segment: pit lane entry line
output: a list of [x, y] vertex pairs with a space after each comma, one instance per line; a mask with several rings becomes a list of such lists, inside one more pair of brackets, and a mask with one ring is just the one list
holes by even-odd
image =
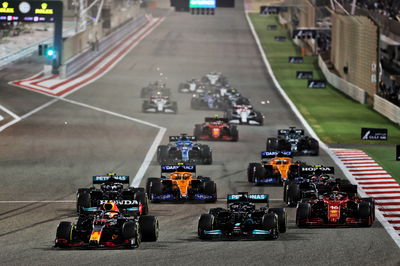
[[[294, 113], [311, 136], [319, 141], [321, 149], [325, 151], [335, 163], [340, 168], [347, 178], [353, 184], [357, 184], [356, 180], [351, 173], [346, 167], [345, 165], [325, 143], [320, 140], [318, 136], [302, 115], [280, 85], [276, 78], [274, 74], [271, 66], [267, 58], [257, 34], [248, 14], [249, 13], [246, 9], [247, 6], [244, 3], [245, 15], [246, 19], [248, 23], [253, 36], [255, 40], [263, 61], [265, 65], [266, 69], [270, 76], [275, 86], [279, 92], [288, 104], [290, 108]], [[400, 235], [395, 231], [393, 227], [384, 216], [380, 210], [376, 208], [376, 217], [399, 248], [400, 248]], [[363, 197], [368, 197], [368, 194], [364, 192], [365, 191], [358, 186], [358, 193]]]

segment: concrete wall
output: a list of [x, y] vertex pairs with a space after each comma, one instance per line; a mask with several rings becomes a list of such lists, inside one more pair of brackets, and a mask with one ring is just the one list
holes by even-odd
[[376, 92], [378, 82], [377, 78], [378, 70], [378, 44], [379, 36], [378, 27], [368, 17], [360, 16], [349, 16], [334, 14], [332, 16], [332, 48], [330, 60], [341, 77], [347, 81], [365, 90], [368, 94], [371, 100]]
[[400, 125], [400, 107], [396, 105], [377, 95], [374, 95], [374, 103], [373, 108], [378, 112], [397, 124]]
[[341, 78], [335, 74], [331, 72], [330, 71], [321, 56], [319, 56], [318, 61], [319, 66], [323, 73], [327, 81], [334, 87], [350, 97], [356, 101], [362, 104], [368, 103], [367, 102], [367, 92], [364, 90], [345, 80]]

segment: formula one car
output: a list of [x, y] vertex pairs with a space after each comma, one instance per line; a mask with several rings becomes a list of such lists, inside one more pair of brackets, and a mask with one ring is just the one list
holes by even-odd
[[177, 163], [182, 162], [193, 164], [212, 164], [212, 152], [211, 148], [207, 145], [197, 143], [196, 137], [192, 136], [187, 136], [186, 134], [182, 134], [179, 136], [170, 136], [169, 139], [170, 143], [167, 145], [159, 145], [157, 151], [157, 160], [161, 165], [166, 164], [173, 164]]
[[[227, 209], [221, 208], [214, 208], [210, 209], [208, 214], [201, 214], [198, 224], [198, 236], [202, 239], [227, 238], [233, 238], [237, 237], [242, 238], [277, 239], [280, 233], [286, 232], [287, 218], [285, 209], [281, 208], [269, 208], [268, 205], [269, 194], [249, 194], [246, 192], [239, 192], [241, 193], [227, 195]], [[266, 206], [256, 209], [255, 203], [266, 203]]]
[[201, 93], [205, 92], [206, 88], [205, 87], [200, 81], [195, 79], [190, 79], [192, 80], [189, 80], [185, 83], [181, 83], [179, 86], [178, 91], [182, 93]]
[[252, 109], [254, 108], [250, 105], [235, 105], [232, 109], [225, 111], [224, 116], [224, 117], [228, 119], [229, 123], [236, 124], [242, 124], [255, 125], [262, 126], [263, 124], [263, 115], [259, 112]]
[[357, 196], [354, 196], [354, 193], [348, 193], [334, 190], [334, 191], [321, 194], [316, 198], [303, 199], [298, 203], [296, 213], [296, 223], [298, 227], [319, 226], [356, 226], [371, 227], [375, 219], [375, 211], [373, 198], [361, 198]]
[[[217, 199], [217, 188], [215, 182], [208, 177], [200, 176], [196, 176], [196, 165], [186, 165], [180, 164], [178, 165], [165, 165], [161, 166], [161, 178], [148, 178], [147, 181], [146, 186], [149, 198], [154, 204], [162, 201], [196, 201], [215, 202]], [[163, 174], [169, 174], [166, 176]]]
[[178, 109], [177, 106], [177, 102], [175, 101], [170, 101], [169, 97], [167, 96], [162, 96], [159, 92], [155, 95], [151, 96], [149, 100], [145, 100], [143, 103], [142, 107], [142, 111], [146, 113], [158, 113], [162, 112], [163, 113], [167, 113], [176, 114]]
[[226, 77], [219, 72], [210, 72], [201, 78], [201, 82], [204, 84], [208, 84], [212, 85], [223, 86], [228, 82]]
[[149, 83], [149, 85], [145, 87], [142, 88], [140, 96], [142, 98], [148, 98], [154, 95], [159, 94], [162, 96], [170, 96], [171, 94], [171, 90], [168, 88], [166, 88], [166, 84], [165, 83], [156, 81], [157, 82], [151, 83]]
[[194, 94], [191, 100], [191, 108], [197, 110], [224, 110], [230, 107], [229, 103], [227, 103], [225, 98], [220, 95], [219, 92], [212, 90], [208, 90], [207, 92], [198, 94]]
[[197, 139], [204, 140], [217, 140], [234, 141], [238, 141], [238, 130], [236, 126], [229, 124], [227, 118], [211, 117], [206, 117], [204, 123], [200, 124], [196, 124], [194, 130], [194, 135]]
[[[115, 173], [110, 173], [103, 176], [93, 176], [93, 186], [86, 188], [79, 188], [77, 192], [77, 212], [81, 212], [83, 208], [96, 207], [103, 206], [104, 203], [111, 201], [117, 204], [121, 208], [131, 208], [131, 210], [135, 209], [138, 215], [144, 215], [148, 213], [148, 206], [147, 197], [143, 188], [137, 188], [129, 187], [129, 176], [116, 175]], [[94, 185], [100, 185], [99, 189]], [[127, 184], [126, 188], [123, 184]]]
[[288, 129], [278, 129], [278, 138], [268, 138], [266, 145], [266, 151], [291, 151], [295, 155], [312, 155], [317, 156], [319, 153], [319, 144], [317, 140], [313, 138], [308, 136], [304, 136], [304, 129], [296, 129], [295, 127], [291, 127]]
[[299, 167], [306, 164], [304, 162], [294, 161], [291, 157], [291, 153], [289, 152], [277, 153], [279, 152], [261, 152], [262, 163], [249, 163], [248, 170], [248, 182], [252, 182], [257, 186], [264, 184], [282, 184], [292, 176], [298, 176]]
[[156, 241], [158, 237], [158, 219], [153, 216], [130, 216], [119, 210], [113, 202], [106, 202], [103, 208], [87, 208], [80, 214], [76, 223], [65, 221], [60, 222], [57, 228], [55, 243], [55, 247], [64, 248], [89, 246], [87, 247], [117, 247], [138, 248], [142, 241]]

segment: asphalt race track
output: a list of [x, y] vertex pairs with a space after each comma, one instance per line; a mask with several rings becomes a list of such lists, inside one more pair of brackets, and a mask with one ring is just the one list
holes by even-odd
[[[200, 241], [197, 237], [197, 222], [199, 215], [215, 205], [211, 204], [169, 204], [151, 205], [150, 212], [160, 218], [160, 237], [157, 243], [145, 243], [137, 250], [61, 250], [52, 248], [57, 225], [62, 220], [75, 221], [75, 193], [78, 187], [89, 186], [92, 175], [114, 171], [134, 177], [159, 129], [65, 102], [59, 101], [0, 133], [0, 163], [1, 167], [0, 204], [0, 265], [118, 265], [365, 265], [400, 265], [399, 248], [377, 221], [372, 228], [337, 228], [299, 229], [294, 225], [295, 209], [289, 209], [289, 230], [276, 241]], [[222, 71], [234, 86], [251, 99], [255, 108], [267, 116], [263, 127], [240, 126], [238, 143], [209, 143], [213, 149], [214, 163], [210, 166], [198, 166], [198, 174], [211, 176], [218, 184], [219, 206], [224, 206], [226, 193], [244, 191], [270, 194], [272, 206], [282, 206], [282, 187], [255, 187], [246, 181], [247, 163], [259, 160], [259, 154], [265, 147], [266, 137], [275, 135], [278, 128], [301, 125], [274, 87], [263, 65], [240, 5], [235, 9], [218, 9], [215, 16], [194, 16], [187, 13], [169, 12], [164, 22], [135, 48], [112, 70], [94, 83], [72, 94], [68, 98], [128, 116], [151, 122], [167, 129], [163, 143], [167, 142], [168, 136], [183, 132], [192, 133], [194, 124], [216, 112], [190, 110], [190, 95], [176, 93], [179, 82], [213, 71]], [[1, 104], [21, 115], [51, 100], [49, 97], [6, 85], [9, 80], [24, 78], [39, 71], [39, 65], [29, 59], [2, 70], [0, 94]], [[160, 78], [157, 66], [168, 79], [168, 84], [174, 91], [173, 97], [178, 101], [179, 114], [173, 115], [140, 113], [142, 101], [139, 97], [141, 87]], [[329, 166], [334, 163], [322, 151], [319, 157], [305, 157], [300, 159]], [[159, 175], [160, 167], [153, 161], [144, 178]], [[344, 177], [338, 170], [337, 177]], [[269, 100], [269, 105], [260, 103]]]

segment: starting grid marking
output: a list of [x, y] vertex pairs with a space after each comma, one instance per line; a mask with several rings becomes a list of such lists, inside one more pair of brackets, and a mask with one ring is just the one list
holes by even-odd
[[367, 195], [374, 198], [375, 200], [376, 209], [380, 211], [388, 222], [399, 235], [400, 233], [400, 187], [398, 182], [389, 174], [375, 161], [364, 152], [360, 150], [348, 149], [331, 149], [338, 159], [342, 161], [353, 177], [356, 181], [359, 188]]

